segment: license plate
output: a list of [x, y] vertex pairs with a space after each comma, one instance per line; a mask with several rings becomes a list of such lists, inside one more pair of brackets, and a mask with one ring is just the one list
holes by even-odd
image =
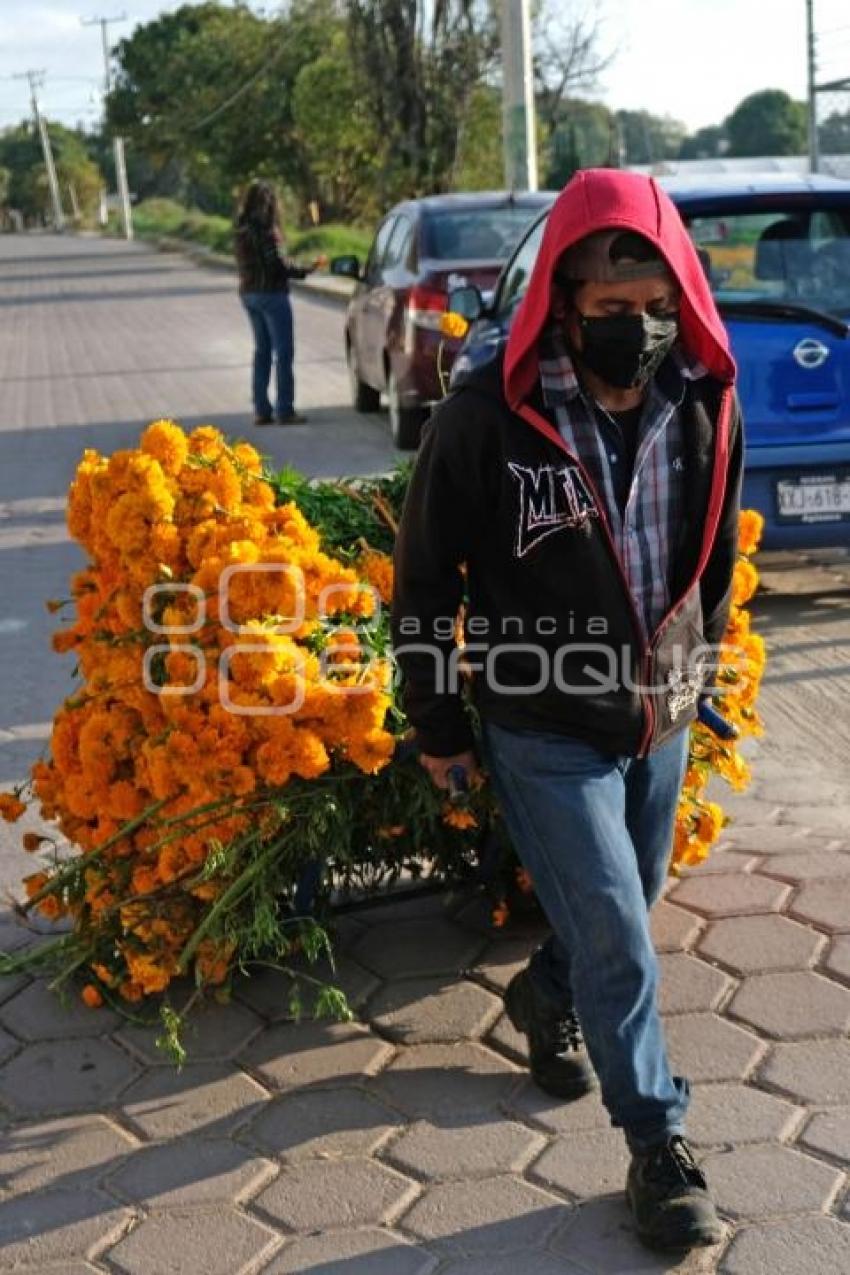
[[808, 523], [835, 521], [850, 519], [850, 475], [829, 475], [807, 476], [792, 480], [783, 480], [776, 483], [777, 514], [781, 520]]

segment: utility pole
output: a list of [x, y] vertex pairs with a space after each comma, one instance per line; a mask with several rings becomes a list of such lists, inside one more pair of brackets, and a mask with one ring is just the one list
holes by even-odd
[[508, 190], [535, 191], [538, 187], [535, 108], [530, 25], [529, 0], [502, 0], [503, 113], [504, 129], [504, 161], [505, 183]]
[[810, 171], [817, 174], [819, 167], [819, 147], [817, 113], [816, 56], [816, 42], [814, 20], [814, 0], [806, 0], [807, 47], [808, 146]]
[[44, 81], [44, 71], [30, 70], [13, 78], [27, 79], [30, 87], [31, 101], [35, 125], [40, 138], [52, 204], [54, 228], [58, 231], [63, 231], [65, 222], [56, 170], [54, 162], [49, 134], [44, 120], [39, 109], [37, 91]]
[[[122, 223], [125, 237], [128, 241], [133, 239], [132, 213], [127, 179], [123, 138], [116, 135], [113, 142], [117, 189], [121, 207]], [[111, 18], [96, 16], [81, 20], [83, 26], [99, 25], [101, 30], [105, 75], [105, 92], [107, 97], [111, 90], [110, 48], [108, 30], [110, 24], [127, 21], [126, 12]]]

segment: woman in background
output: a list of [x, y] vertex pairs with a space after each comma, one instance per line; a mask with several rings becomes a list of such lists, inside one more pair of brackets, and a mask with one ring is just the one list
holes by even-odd
[[[303, 423], [307, 418], [295, 411], [293, 362], [294, 354], [293, 319], [289, 293], [289, 279], [302, 279], [323, 263], [320, 257], [310, 266], [302, 267], [283, 255], [277, 195], [269, 182], [254, 180], [247, 189], [237, 220], [235, 240], [240, 296], [253, 328], [255, 344], [253, 364], [253, 397], [256, 425]], [[268, 395], [273, 356], [276, 363], [277, 400], [275, 412]]]

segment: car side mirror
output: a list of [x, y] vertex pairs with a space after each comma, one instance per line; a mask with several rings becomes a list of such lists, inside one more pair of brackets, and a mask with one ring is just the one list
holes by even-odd
[[359, 258], [352, 254], [336, 256], [330, 260], [329, 269], [332, 275], [350, 278], [358, 281], [362, 280], [362, 275]]
[[476, 321], [485, 311], [485, 304], [481, 293], [476, 285], [465, 285], [449, 291], [448, 302], [448, 311], [461, 316], [470, 324]]

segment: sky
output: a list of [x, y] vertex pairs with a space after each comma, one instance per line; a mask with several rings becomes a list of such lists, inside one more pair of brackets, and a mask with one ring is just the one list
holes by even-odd
[[[721, 121], [745, 95], [764, 87], [782, 88], [800, 99], [806, 94], [805, 0], [599, 0], [603, 45], [616, 53], [595, 94], [613, 108], [644, 109], [680, 118], [691, 130]], [[181, 0], [94, 0], [90, 10], [84, 0], [0, 0], [0, 128], [17, 123], [28, 111], [28, 86], [11, 76], [31, 68], [47, 70], [41, 103], [48, 116], [69, 123], [95, 124], [99, 116], [103, 69], [99, 27], [82, 27], [79, 16], [130, 14], [130, 20], [111, 28], [115, 41], [163, 11], [179, 8]], [[815, 0], [820, 82], [850, 75], [850, 8], [846, 0]], [[593, 11], [595, 0], [576, 0], [576, 8]], [[270, 1], [251, 6], [260, 11], [277, 7]], [[551, 0], [568, 13], [570, 0]]]

